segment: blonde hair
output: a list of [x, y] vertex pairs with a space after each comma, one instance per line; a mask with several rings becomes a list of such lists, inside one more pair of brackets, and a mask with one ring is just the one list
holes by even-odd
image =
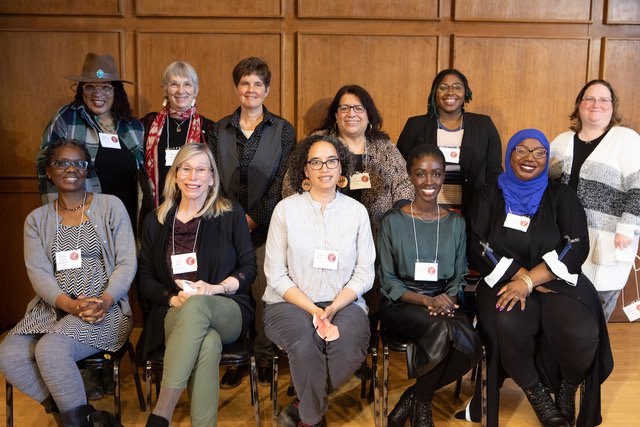
[[218, 216], [225, 212], [231, 211], [232, 205], [230, 201], [219, 194], [220, 190], [220, 182], [218, 169], [213, 155], [209, 147], [205, 144], [196, 143], [193, 143], [182, 146], [167, 174], [163, 194], [164, 200], [157, 210], [157, 218], [162, 225], [166, 219], [168, 214], [177, 202], [181, 194], [176, 182], [178, 168], [185, 162], [191, 158], [199, 154], [206, 154], [209, 160], [211, 166], [213, 179], [213, 184], [210, 188], [206, 199], [201, 210], [194, 216], [198, 217], [201, 216], [207, 219]]

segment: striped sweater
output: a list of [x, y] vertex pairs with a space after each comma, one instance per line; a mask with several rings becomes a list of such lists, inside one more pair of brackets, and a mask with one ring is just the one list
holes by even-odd
[[[577, 193], [587, 215], [590, 244], [589, 254], [583, 266], [583, 272], [594, 284], [598, 291], [609, 291], [622, 289], [626, 284], [632, 264], [628, 262], [617, 261], [614, 241], [616, 233], [632, 238], [632, 250], [637, 253], [640, 230], [640, 135], [631, 129], [619, 126], [611, 129], [583, 164], [580, 170]], [[560, 179], [562, 183], [568, 183], [572, 166], [575, 131], [567, 131], [555, 138], [551, 145], [549, 174], [552, 179]]]

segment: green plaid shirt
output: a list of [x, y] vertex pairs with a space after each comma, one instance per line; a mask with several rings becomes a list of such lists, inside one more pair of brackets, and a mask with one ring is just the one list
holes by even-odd
[[[42, 204], [45, 204], [54, 199], [57, 193], [55, 187], [46, 178], [45, 152], [47, 147], [56, 141], [62, 139], [73, 139], [85, 142], [93, 163], [94, 162], [99, 148], [98, 140], [93, 141], [94, 137], [88, 138], [87, 134], [91, 132], [90, 128], [94, 130], [96, 136], [100, 131], [99, 126], [88, 112], [85, 106], [71, 103], [58, 110], [44, 131], [40, 149], [37, 154], [36, 165]], [[143, 143], [144, 133], [142, 125], [137, 119], [124, 120], [116, 117], [117, 131], [120, 141], [135, 157], [138, 169], [143, 169], [144, 162]], [[92, 170], [87, 177], [87, 189], [93, 192], [101, 192], [97, 174]]]

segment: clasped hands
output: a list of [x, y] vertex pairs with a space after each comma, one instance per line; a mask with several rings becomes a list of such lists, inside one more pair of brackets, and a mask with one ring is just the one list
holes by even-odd
[[[219, 285], [213, 285], [199, 279], [198, 281], [188, 284], [188, 287], [196, 292], [182, 290], [176, 295], [170, 298], [172, 308], [173, 307], [179, 307], [184, 304], [189, 297], [195, 295], [214, 295], [224, 293], [224, 289]], [[182, 279], [176, 279], [176, 282], [181, 289], [185, 289]]]
[[455, 314], [455, 310], [459, 308], [459, 306], [453, 298], [448, 295], [444, 293], [433, 297], [423, 296], [423, 305], [427, 307], [429, 311], [429, 315], [434, 316], [444, 316], [453, 317]]
[[101, 322], [104, 318], [109, 309], [113, 304], [113, 300], [111, 296], [107, 294], [104, 294], [100, 297], [91, 297], [84, 295], [78, 296], [76, 300], [76, 315], [86, 322], [93, 324]]
[[318, 309], [312, 314], [312, 322], [316, 330], [316, 332], [321, 338], [327, 342], [333, 341], [339, 339], [340, 334], [337, 326], [330, 322], [335, 314], [335, 308], [329, 304], [324, 310], [318, 307]]

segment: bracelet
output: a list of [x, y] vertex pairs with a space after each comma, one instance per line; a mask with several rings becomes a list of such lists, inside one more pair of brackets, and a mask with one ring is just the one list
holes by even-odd
[[222, 287], [224, 291], [224, 294], [228, 294], [230, 293], [230, 289], [226, 286], [227, 284], [223, 281], [224, 282], [220, 282], [220, 284]]
[[522, 275], [518, 278], [522, 280], [526, 283], [528, 290], [528, 292], [529, 296], [532, 292], [533, 290], [533, 282], [531, 278], [527, 275]]
[[172, 297], [171, 295], [168, 301], [169, 307], [173, 307], [173, 305], [171, 301], [171, 299], [176, 295], [172, 295]]

